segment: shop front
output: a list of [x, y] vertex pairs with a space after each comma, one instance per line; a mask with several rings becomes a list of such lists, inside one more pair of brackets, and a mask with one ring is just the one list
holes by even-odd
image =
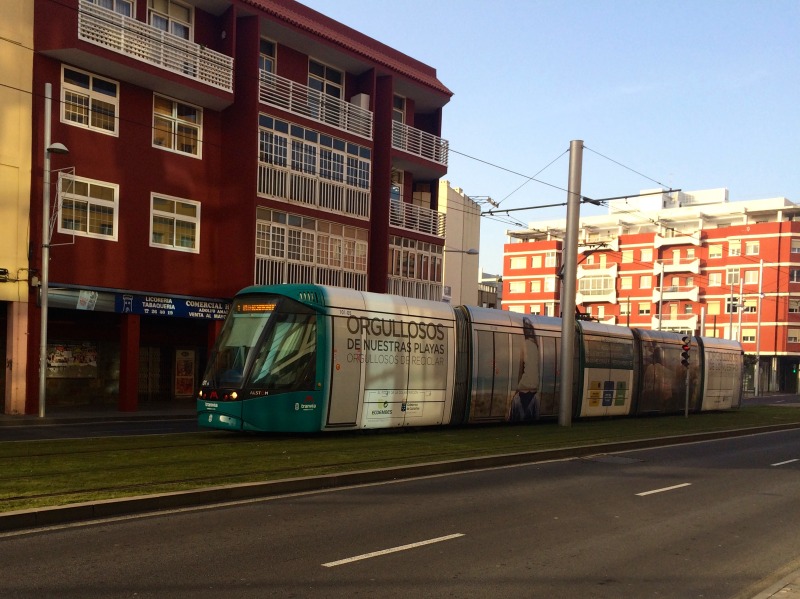
[[53, 288], [49, 296], [50, 303], [47, 348], [46, 398], [48, 410], [84, 406], [106, 406], [125, 411], [156, 409], [192, 401], [210, 349], [230, 305], [228, 300], [67, 288]]

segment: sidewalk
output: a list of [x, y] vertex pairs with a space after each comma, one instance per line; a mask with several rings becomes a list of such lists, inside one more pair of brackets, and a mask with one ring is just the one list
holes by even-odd
[[0, 427], [7, 426], [32, 426], [70, 423], [112, 421], [119, 420], [136, 421], [159, 420], [181, 418], [197, 418], [196, 403], [192, 402], [186, 402], [163, 404], [142, 404], [137, 411], [121, 411], [114, 405], [88, 405], [64, 407], [55, 407], [46, 410], [44, 417], [40, 417], [36, 414], [16, 415], [0, 414]]

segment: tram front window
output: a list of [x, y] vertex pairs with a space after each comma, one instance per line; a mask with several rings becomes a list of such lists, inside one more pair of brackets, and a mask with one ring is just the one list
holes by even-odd
[[276, 392], [314, 390], [316, 368], [316, 315], [306, 313], [288, 312], [275, 315], [255, 358], [249, 387]]
[[219, 340], [206, 371], [204, 383], [213, 387], [242, 388], [243, 376], [252, 348], [256, 346], [260, 337], [274, 311], [277, 298], [265, 298], [237, 300], [232, 307], [232, 311], [221, 332]]

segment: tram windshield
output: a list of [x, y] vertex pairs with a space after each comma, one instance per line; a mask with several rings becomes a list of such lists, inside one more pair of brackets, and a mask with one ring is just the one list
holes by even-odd
[[205, 374], [203, 384], [211, 387], [240, 389], [246, 385], [261, 389], [278, 391], [312, 389], [316, 370], [316, 317], [312, 311], [298, 302], [276, 296], [243, 297], [235, 300]]

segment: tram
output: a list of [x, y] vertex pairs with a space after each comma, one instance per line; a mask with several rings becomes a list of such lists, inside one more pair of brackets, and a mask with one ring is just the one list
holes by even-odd
[[[558, 416], [561, 319], [315, 285], [278, 285], [246, 288], [237, 294], [211, 355], [197, 398], [198, 426], [239, 431], [302, 432], [535, 421]], [[705, 337], [692, 337], [688, 370], [681, 362], [682, 339], [680, 334], [578, 321], [576, 325], [573, 373], [572, 417], [583, 418], [726, 410], [739, 407], [742, 396], [743, 352], [739, 342]]]

